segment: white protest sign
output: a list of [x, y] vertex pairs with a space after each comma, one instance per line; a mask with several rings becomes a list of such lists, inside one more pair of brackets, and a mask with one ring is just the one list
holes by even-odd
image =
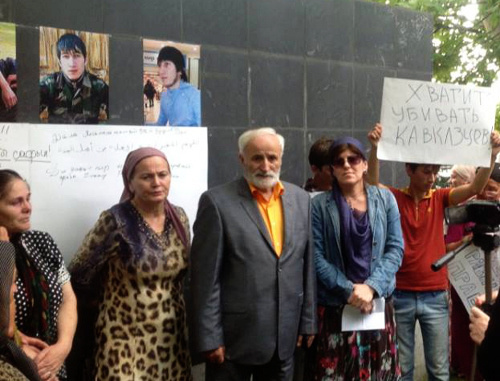
[[497, 100], [490, 88], [437, 83], [393, 78], [385, 78], [381, 114], [381, 121], [383, 132], [378, 151], [378, 159], [406, 162], [434, 164], [458, 164], [488, 167], [490, 163], [491, 150], [490, 143], [490, 133], [494, 127], [495, 109]]
[[[485, 293], [485, 256], [482, 250], [474, 245], [471, 245], [458, 253], [452, 261], [448, 265], [448, 276], [451, 283], [457, 292], [467, 311], [475, 304], [474, 302], [477, 295]], [[499, 269], [497, 252], [491, 254], [492, 258], [492, 281], [493, 291], [499, 288]]]
[[8, 168], [17, 171], [29, 181], [32, 194], [32, 229], [46, 231], [54, 237], [66, 260], [72, 257], [86, 234], [94, 224], [101, 212], [118, 203], [123, 187], [121, 172], [127, 154], [134, 149], [147, 146], [155, 147], [165, 153], [171, 166], [172, 176], [169, 199], [172, 203], [185, 209], [192, 226], [195, 218], [199, 197], [207, 187], [207, 129], [200, 127], [195, 128], [183, 127], [107, 126], [10, 124], [0, 124], [0, 169]]

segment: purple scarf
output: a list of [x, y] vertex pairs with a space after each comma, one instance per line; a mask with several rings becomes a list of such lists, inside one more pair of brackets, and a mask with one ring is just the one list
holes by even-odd
[[[151, 147], [143, 147], [130, 152], [127, 156], [122, 171], [122, 176], [124, 185], [124, 189], [120, 198], [120, 202], [126, 201], [134, 197], [129, 188], [129, 185], [133, 171], [139, 162], [144, 159], [150, 157], [157, 156], [162, 158], [166, 161], [170, 172], [170, 167], [167, 159], [163, 152]], [[185, 247], [189, 246], [186, 232], [180, 219], [174, 208], [166, 198], [165, 201], [164, 206], [166, 218], [171, 220], [173, 225]]]
[[357, 211], [350, 208], [340, 190], [338, 184], [334, 184], [332, 191], [333, 197], [339, 210], [340, 224], [340, 231], [342, 254], [345, 265], [345, 274], [348, 279], [355, 283], [362, 283], [370, 276], [371, 250], [372, 235], [367, 211], [361, 214]]

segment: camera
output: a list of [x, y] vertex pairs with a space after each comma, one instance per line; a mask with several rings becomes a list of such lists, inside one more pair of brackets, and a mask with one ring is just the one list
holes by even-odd
[[473, 222], [479, 225], [484, 225], [494, 227], [500, 225], [500, 201], [495, 201], [473, 200], [463, 205], [445, 208], [445, 219], [448, 224], [460, 224], [469, 222]]
[[430, 266], [433, 271], [438, 271], [456, 256], [460, 251], [464, 249], [472, 243], [479, 247], [484, 251], [489, 253], [493, 250], [500, 246], [500, 237], [496, 234], [491, 234], [499, 231], [500, 219], [500, 201], [495, 201], [473, 200], [463, 205], [445, 208], [445, 219], [448, 224], [461, 224], [471, 222], [476, 223], [472, 229], [473, 237], [472, 241], [464, 244], [457, 249], [446, 254]]

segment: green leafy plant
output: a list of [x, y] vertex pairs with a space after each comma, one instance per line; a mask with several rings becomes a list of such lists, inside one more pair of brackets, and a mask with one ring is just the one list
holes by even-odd
[[[490, 86], [497, 77], [500, 67], [500, 0], [478, 0], [478, 13], [474, 20], [470, 21], [464, 13], [465, 7], [470, 6], [471, 0], [373, 0], [372, 1], [384, 4], [403, 7], [432, 14], [434, 19], [433, 44], [434, 48], [433, 63], [433, 77], [437, 82], [465, 84], [470, 83], [480, 86]], [[500, 130], [500, 107], [497, 108], [495, 129]]]

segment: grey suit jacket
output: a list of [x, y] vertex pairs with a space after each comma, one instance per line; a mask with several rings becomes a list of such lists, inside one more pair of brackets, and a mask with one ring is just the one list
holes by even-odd
[[194, 237], [191, 252], [190, 309], [192, 314], [190, 318], [191, 328], [190, 334], [195, 350], [204, 351], [215, 349], [222, 345], [226, 347], [226, 358], [241, 364], [262, 364], [269, 361], [277, 349], [280, 359], [287, 359], [293, 355], [298, 334], [316, 334], [316, 286], [312, 247], [310, 197], [306, 192], [294, 185], [283, 182], [285, 190], [282, 198], [284, 218], [284, 243], [281, 256], [277, 258], [269, 234], [245, 179], [240, 179], [209, 190], [201, 196], [196, 220], [193, 227]]

